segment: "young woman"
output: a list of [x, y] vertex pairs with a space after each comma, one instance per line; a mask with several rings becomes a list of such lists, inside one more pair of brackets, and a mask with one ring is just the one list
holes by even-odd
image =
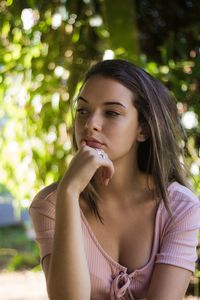
[[126, 61], [120, 60], [107, 60], [96, 64], [88, 72], [76, 102], [77, 109], [74, 128], [75, 146], [77, 151], [62, 179], [58, 183], [54, 183], [38, 193], [31, 204], [30, 211], [41, 252], [42, 265], [46, 278], [49, 297], [53, 300], [113, 300], [117, 299], [182, 300], [195, 267], [198, 230], [200, 226], [200, 202], [186, 186], [181, 150], [182, 131], [177, 115], [176, 104], [165, 87], [157, 80], [140, 68]]

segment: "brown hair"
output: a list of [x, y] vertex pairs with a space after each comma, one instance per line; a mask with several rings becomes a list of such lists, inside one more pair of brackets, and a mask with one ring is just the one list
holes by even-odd
[[[154, 180], [155, 188], [155, 195], [157, 199], [162, 199], [167, 210], [170, 214], [170, 207], [168, 197], [167, 188], [171, 182], [176, 181], [183, 185], [187, 186], [184, 170], [184, 165], [180, 159], [184, 157], [182, 146], [182, 140], [186, 139], [178, 116], [176, 103], [169, 91], [161, 82], [139, 67], [127, 61], [114, 59], [116, 60], [105, 60], [94, 65], [88, 72], [85, 77], [84, 83], [90, 78], [96, 75], [99, 75], [113, 79], [119, 82], [131, 91], [134, 97], [134, 105], [138, 112], [140, 124], [145, 128], [148, 133], [148, 138], [143, 142], [139, 142], [138, 153], [138, 165], [141, 171], [151, 174]], [[101, 219], [99, 213], [97, 204], [98, 194], [96, 193], [94, 183], [91, 181], [82, 194], [89, 206], [92, 212]]]

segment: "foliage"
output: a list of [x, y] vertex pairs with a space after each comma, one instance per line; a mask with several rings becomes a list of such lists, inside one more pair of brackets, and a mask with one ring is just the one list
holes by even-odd
[[9, 271], [27, 269], [34, 269], [38, 268], [39, 264], [39, 251], [37, 246], [33, 240], [28, 239], [24, 227], [8, 227], [0, 228], [0, 270], [5, 269]]
[[[129, 0], [117, 1], [115, 7], [111, 6], [111, 1], [95, 0], [70, 0], [38, 1], [34, 0], [20, 1], [0, 1], [0, 107], [0, 125], [2, 134], [0, 138], [0, 182], [5, 185], [13, 194], [21, 205], [27, 205], [34, 195], [41, 187], [59, 179], [64, 172], [71, 158], [71, 149], [72, 121], [70, 105], [77, 92], [84, 74], [90, 64], [110, 55], [114, 57], [129, 59], [139, 64], [167, 85], [173, 92], [178, 100], [178, 108], [181, 116], [188, 120], [186, 125], [189, 137], [188, 144], [189, 151], [188, 162], [192, 163], [193, 179], [191, 179], [193, 185], [200, 193], [199, 173], [200, 131], [199, 118], [200, 114], [199, 97], [200, 58], [199, 53], [199, 2], [194, 0], [168, 3], [167, 8], [161, 1], [143, 0], [134, 2]], [[193, 113], [188, 115], [188, 111]]]

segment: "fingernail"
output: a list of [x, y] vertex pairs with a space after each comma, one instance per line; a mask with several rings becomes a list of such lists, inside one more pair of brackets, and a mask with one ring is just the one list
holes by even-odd
[[106, 179], [105, 182], [106, 187], [109, 183], [109, 179]]

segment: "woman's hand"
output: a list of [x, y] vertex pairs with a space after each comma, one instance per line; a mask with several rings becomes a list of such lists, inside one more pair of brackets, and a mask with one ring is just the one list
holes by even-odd
[[79, 195], [83, 191], [90, 181], [98, 169], [98, 177], [104, 185], [108, 185], [108, 184], [114, 173], [114, 167], [112, 161], [108, 157], [104, 151], [100, 149], [90, 148], [92, 147], [87, 146], [85, 142], [83, 142], [79, 150], [72, 160], [65, 174], [60, 182], [58, 187], [58, 191], [62, 191], [63, 192], [68, 191], [72, 193], [76, 193]]

